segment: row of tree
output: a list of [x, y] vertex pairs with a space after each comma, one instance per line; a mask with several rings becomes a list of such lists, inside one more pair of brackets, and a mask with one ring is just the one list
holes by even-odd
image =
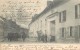
[[0, 17], [3, 21], [3, 37], [6, 38], [7, 38], [9, 32], [10, 33], [16, 33], [21, 34], [25, 33], [27, 36], [28, 38], [28, 29], [23, 28], [18, 25], [17, 24], [16, 22], [11, 20], [12, 19], [8, 19], [1, 17]]

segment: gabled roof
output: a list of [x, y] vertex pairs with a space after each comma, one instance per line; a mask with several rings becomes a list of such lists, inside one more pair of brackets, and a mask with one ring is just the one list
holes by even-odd
[[52, 9], [61, 5], [67, 2], [68, 1], [70, 0], [56, 0], [54, 1], [48, 6], [38, 15], [37, 15], [35, 20], [32, 20], [30, 24], [34, 22], [36, 20], [42, 16], [40, 15], [43, 15]]

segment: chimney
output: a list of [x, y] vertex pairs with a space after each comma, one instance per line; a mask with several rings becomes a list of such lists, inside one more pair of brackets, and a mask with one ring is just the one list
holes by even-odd
[[47, 6], [49, 6], [52, 2], [53, 4], [53, 0], [47, 0]]

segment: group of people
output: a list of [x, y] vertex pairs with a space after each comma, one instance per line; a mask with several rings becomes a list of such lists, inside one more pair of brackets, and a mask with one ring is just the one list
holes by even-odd
[[8, 41], [18, 41], [19, 38], [21, 38], [24, 42], [26, 38], [26, 34], [24, 33], [20, 34], [16, 33], [8, 33], [7, 37], [8, 39]]
[[42, 31], [37, 31], [38, 39], [38, 41], [47, 42], [47, 34], [43, 34]]

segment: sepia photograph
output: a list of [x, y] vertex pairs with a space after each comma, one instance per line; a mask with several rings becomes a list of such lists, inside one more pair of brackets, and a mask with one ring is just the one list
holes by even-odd
[[0, 0], [0, 42], [3, 43], [80, 43], [80, 0], [34, 0], [36, 1], [32, 0]]

